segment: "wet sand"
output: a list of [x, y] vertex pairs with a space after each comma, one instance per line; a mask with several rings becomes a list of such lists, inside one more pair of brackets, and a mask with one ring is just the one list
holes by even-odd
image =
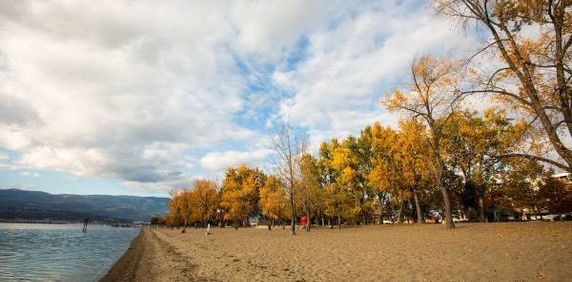
[[468, 281], [529, 280], [546, 279], [550, 281], [572, 281], [572, 222], [531, 222], [518, 223], [461, 224], [454, 230], [448, 231], [441, 225], [394, 225], [353, 227], [340, 230], [316, 229], [309, 233], [299, 230], [297, 236], [290, 236], [288, 229], [277, 228], [271, 231], [261, 228], [240, 229], [236, 232], [233, 228], [213, 229], [208, 237], [204, 235], [205, 230], [189, 229], [184, 235], [178, 229], [143, 229], [124, 256], [113, 267], [102, 281], [186, 281], [209, 280], [232, 281], [343, 281], [354, 280], [367, 281], [390, 280], [463, 280]]

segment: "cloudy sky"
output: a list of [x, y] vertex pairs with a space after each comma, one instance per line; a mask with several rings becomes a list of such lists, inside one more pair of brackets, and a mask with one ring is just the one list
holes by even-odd
[[29, 1], [0, 1], [0, 188], [14, 187], [58, 193], [101, 194], [164, 195], [170, 188], [189, 186], [195, 178], [208, 177], [221, 179], [224, 168], [244, 162], [269, 168], [268, 137], [280, 122], [287, 120], [314, 145], [335, 136], [341, 137], [358, 132], [364, 125], [377, 121], [391, 126], [397, 118], [386, 112], [377, 101], [389, 91], [403, 85], [408, 79], [407, 67], [415, 56], [424, 54], [459, 55], [469, 53], [475, 42], [455, 24], [436, 17], [423, 1], [408, 0], [352, 1], [311, 0], [224, 1]]

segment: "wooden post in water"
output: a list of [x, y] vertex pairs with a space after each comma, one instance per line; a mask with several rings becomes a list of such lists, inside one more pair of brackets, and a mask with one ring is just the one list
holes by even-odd
[[82, 232], [85, 233], [87, 232], [87, 227], [89, 222], [89, 218], [85, 218], [83, 227]]

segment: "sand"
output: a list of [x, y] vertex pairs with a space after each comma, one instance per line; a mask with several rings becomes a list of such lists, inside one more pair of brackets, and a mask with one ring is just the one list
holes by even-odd
[[469, 280], [473, 281], [526, 280], [546, 279], [550, 281], [572, 281], [572, 222], [530, 222], [524, 223], [461, 224], [454, 230], [445, 230], [442, 225], [394, 225], [353, 227], [340, 230], [316, 229], [309, 233], [299, 230], [298, 235], [292, 237], [287, 230], [277, 229], [270, 231], [260, 228], [240, 229], [236, 232], [233, 228], [211, 229], [212, 234], [207, 237], [202, 229], [190, 229], [183, 235], [180, 230], [160, 229], [143, 229], [124, 256], [113, 267], [103, 281], [184, 281], [208, 280], [231, 281], [346, 281], [351, 280], [368, 281], [391, 280]]

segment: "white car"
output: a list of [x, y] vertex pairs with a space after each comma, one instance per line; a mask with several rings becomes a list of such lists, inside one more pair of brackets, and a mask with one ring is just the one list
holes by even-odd
[[556, 216], [557, 215], [550, 214], [549, 215], [545, 215], [541, 216], [542, 221], [543, 220], [550, 221], [554, 221], [554, 220]]

